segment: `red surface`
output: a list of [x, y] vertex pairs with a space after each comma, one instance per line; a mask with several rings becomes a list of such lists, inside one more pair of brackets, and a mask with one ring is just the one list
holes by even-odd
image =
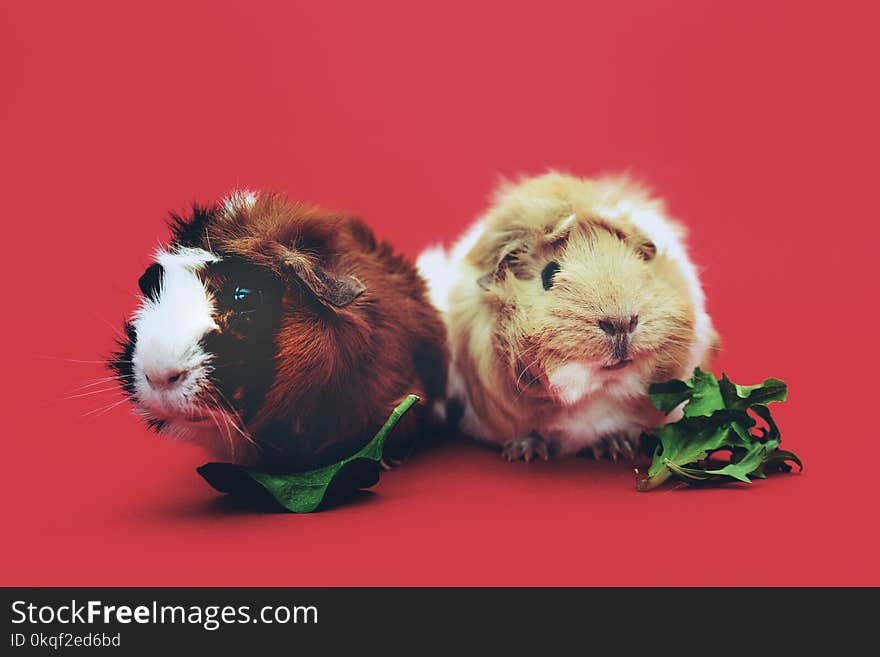
[[[2, 584], [441, 584], [880, 584], [875, 389], [878, 114], [876, 2], [540, 2], [527, 9], [510, 2], [364, 3], [340, 1], [298, 3], [72, 3], [4, 2], [0, 11], [0, 178], [3, 184], [3, 491]], [[790, 401], [776, 410], [786, 446], [802, 455], [807, 470], [745, 487], [636, 493], [627, 467], [581, 460], [543, 464], [505, 464], [492, 451], [461, 444], [426, 454], [384, 477], [370, 500], [312, 516], [258, 514], [231, 508], [194, 473], [202, 454], [148, 433], [123, 405], [99, 417], [83, 415], [121, 397], [115, 392], [62, 401], [84, 382], [107, 374], [95, 361], [109, 351], [113, 332], [133, 305], [137, 279], [163, 230], [165, 210], [216, 198], [236, 186], [275, 187], [324, 205], [355, 210], [412, 255], [431, 241], [451, 238], [482, 210], [497, 173], [540, 172], [549, 165], [585, 174], [629, 168], [667, 197], [673, 212], [691, 226], [693, 248], [726, 349], [718, 366], [742, 384], [777, 375], [790, 383]]]

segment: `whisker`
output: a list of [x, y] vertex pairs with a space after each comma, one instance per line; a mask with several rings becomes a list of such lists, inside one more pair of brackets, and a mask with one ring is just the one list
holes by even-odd
[[120, 377], [114, 375], [106, 377], [94, 380], [74, 388], [69, 392], [75, 392], [89, 388], [99, 385], [103, 383], [107, 383], [111, 381], [118, 381], [122, 382], [127, 379], [124, 377]]
[[94, 312], [93, 311], [92, 316], [95, 319], [97, 319], [111, 329], [116, 337], [121, 338], [125, 338], [125, 337], [120, 329], [119, 325], [114, 324]]
[[[75, 359], [62, 357], [39, 355], [35, 355], [34, 357], [40, 359], [82, 364], [97, 364], [106, 365], [108, 361], [106, 360], [93, 360]], [[127, 363], [133, 363], [129, 360], [119, 360], [113, 359], [114, 362]]]
[[[211, 390], [206, 388], [202, 392], [208, 398], [209, 404], [208, 413], [224, 440], [231, 458], [234, 460], [234, 455], [235, 451], [231, 435], [225, 419], [225, 413], [216, 411], [221, 406], [216, 398], [212, 393]], [[221, 427], [220, 420], [223, 420], [224, 423]]]
[[531, 380], [528, 381], [526, 385], [519, 389], [517, 396], [518, 398], [522, 396], [528, 389], [528, 388], [540, 378], [540, 374], [534, 376]]
[[[534, 359], [530, 364], [523, 368], [516, 380], [514, 386], [520, 389], [519, 385], [523, 377], [533, 366], [537, 364], [541, 357], [537, 357], [539, 358]], [[526, 388], [537, 379], [533, 379], [530, 383], [525, 386]]]
[[[209, 413], [215, 420], [217, 425], [225, 439], [231, 460], [235, 462], [236, 451], [234, 441], [228, 423], [227, 417], [225, 413], [218, 413], [213, 410]], [[218, 419], [223, 421], [224, 425], [221, 429]], [[215, 398], [211, 394], [211, 399], [214, 399], [215, 405], [220, 406], [217, 403]]]
[[228, 415], [222, 414], [221, 416], [223, 420], [227, 427], [228, 437], [228, 442], [230, 446], [230, 452], [231, 460], [235, 463], [237, 454], [236, 443], [233, 438], [231, 429], [229, 427], [229, 420]]
[[108, 392], [117, 391], [120, 389], [115, 386], [112, 387], [106, 388], [99, 390], [94, 390], [77, 394], [71, 395], [64, 397], [60, 398], [60, 400], [69, 400]]
[[[217, 386], [212, 386], [213, 391], [225, 402], [226, 409], [237, 419], [244, 425], [244, 422], [237, 410], [233, 406], [226, 397], [224, 393]], [[245, 440], [253, 444], [257, 444], [247, 432], [236, 424], [232, 418], [229, 418], [232, 424]], [[216, 404], [222, 408], [223, 407], [220, 403]], [[214, 397], [215, 401], [218, 399]]]
[[128, 401], [127, 399], [122, 399], [105, 406], [88, 412], [82, 415], [83, 418], [87, 417], [93, 414], [97, 417], [99, 417], [107, 413], [115, 408]]
[[[224, 418], [241, 436], [244, 440], [252, 444], [256, 444], [250, 435], [237, 424], [233, 418], [229, 413], [224, 413]], [[234, 417], [239, 417], [236, 414]]]
[[665, 358], [670, 361], [674, 364], [679, 367], [683, 366], [685, 363], [679, 358], [673, 355], [668, 349], [660, 348], [655, 352], [659, 355]]

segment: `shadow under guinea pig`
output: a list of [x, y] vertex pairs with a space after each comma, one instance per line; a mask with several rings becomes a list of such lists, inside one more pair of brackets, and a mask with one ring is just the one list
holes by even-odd
[[[235, 495], [221, 494], [192, 510], [199, 515], [214, 515], [218, 516], [262, 514], [271, 513], [297, 515], [287, 511], [267, 493], [263, 495]], [[326, 501], [317, 512], [322, 513], [331, 511], [342, 506], [351, 507], [365, 503], [375, 496], [375, 492], [368, 490], [357, 490], [347, 495]]]
[[[276, 514], [280, 516], [288, 515], [292, 516], [303, 515], [288, 512], [267, 493], [263, 495], [233, 495], [218, 493], [207, 499], [201, 499], [191, 504], [163, 504], [143, 508], [138, 515], [153, 521], [176, 522], [187, 522], [208, 517], [224, 518], [228, 517]], [[346, 499], [337, 499], [326, 502], [316, 513], [322, 514], [329, 513], [340, 507], [353, 507], [368, 503], [375, 495], [374, 491], [361, 490], [352, 492]]]

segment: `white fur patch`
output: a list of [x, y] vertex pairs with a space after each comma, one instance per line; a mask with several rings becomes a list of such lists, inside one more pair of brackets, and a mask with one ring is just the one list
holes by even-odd
[[450, 267], [446, 252], [441, 245], [428, 248], [419, 255], [416, 262], [417, 269], [427, 284], [429, 299], [434, 307], [443, 312], [448, 311], [448, 301], [449, 291], [455, 281], [455, 271]]
[[222, 202], [222, 206], [225, 214], [229, 216], [234, 214], [238, 209], [250, 209], [255, 205], [257, 198], [257, 193], [246, 189], [232, 191]]
[[558, 446], [560, 456], [575, 454], [582, 450], [595, 444], [603, 438], [614, 435], [625, 435], [633, 439], [637, 438], [644, 429], [657, 422], [650, 420], [640, 420], [638, 413], [639, 406], [633, 399], [629, 402], [609, 396], [599, 395], [585, 403], [566, 408], [556, 415], [544, 430], [546, 435]]
[[548, 374], [548, 380], [553, 391], [564, 404], [572, 405], [596, 391], [601, 382], [594, 374], [595, 367], [587, 363], [571, 362], [557, 368]]
[[[558, 445], [561, 455], [572, 454], [591, 446], [604, 437], [617, 434], [629, 436], [634, 439], [647, 427], [658, 422], [656, 414], [643, 403], [645, 394], [644, 376], [637, 363], [624, 370], [605, 372], [587, 363], [574, 362], [561, 366], [548, 375], [551, 387], [564, 405], [540, 431]], [[647, 408], [647, 416], [641, 416]]]
[[[163, 267], [163, 278], [156, 300], [145, 298], [132, 319], [137, 338], [132, 358], [135, 391], [138, 402], [153, 417], [160, 419], [182, 417], [195, 412], [196, 394], [203, 378], [209, 371], [208, 356], [200, 346], [200, 341], [208, 332], [218, 328], [213, 318], [214, 304], [197, 272], [208, 263], [217, 261], [218, 257], [202, 249], [180, 248], [172, 251], [160, 250], [154, 260]], [[175, 384], [164, 387], [151, 385], [148, 381], [161, 382], [176, 374], [182, 375]]]
[[428, 284], [429, 294], [429, 299], [436, 308], [442, 313], [446, 313], [449, 309], [449, 295], [452, 288], [456, 283], [461, 272], [460, 266], [462, 261], [479, 239], [485, 228], [483, 221], [477, 221], [464, 234], [448, 252], [440, 245], [430, 247], [421, 253], [416, 262], [417, 269]]

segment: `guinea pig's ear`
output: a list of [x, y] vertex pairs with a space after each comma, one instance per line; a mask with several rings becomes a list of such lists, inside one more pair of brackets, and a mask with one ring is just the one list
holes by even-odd
[[489, 270], [476, 280], [477, 285], [487, 291], [491, 288], [492, 284], [501, 279], [515, 257], [517, 253], [521, 252], [525, 246], [525, 239], [523, 234], [515, 233], [499, 232], [489, 244], [477, 249], [475, 255], [483, 268]]
[[633, 232], [629, 234], [624, 233], [621, 239], [627, 243], [636, 253], [639, 257], [646, 261], [650, 261], [656, 256], [657, 250], [656, 245], [645, 236], [638, 232]]
[[307, 258], [294, 252], [290, 252], [290, 256], [286, 258], [285, 265], [305, 286], [320, 302], [336, 307], [343, 307], [349, 305], [367, 289], [356, 277], [344, 275], [333, 275], [327, 272]]
[[644, 240], [635, 247], [637, 252], [644, 260], [649, 261], [653, 259], [656, 255], [657, 251], [656, 245], [652, 242], [648, 240]]
[[336, 307], [343, 307], [351, 303], [367, 289], [357, 278], [350, 276], [331, 276], [317, 267], [313, 267], [310, 276], [300, 276], [301, 280], [318, 299]]
[[552, 226], [545, 236], [548, 243], [555, 244], [560, 244], [565, 242], [568, 238], [569, 234], [576, 223], [577, 215], [573, 212], [560, 219], [558, 223]]
[[604, 226], [604, 228], [614, 235], [631, 249], [642, 259], [646, 261], [650, 261], [656, 256], [657, 250], [656, 245], [643, 234], [637, 230], [632, 229], [624, 230], [618, 227], [610, 226]]
[[297, 277], [312, 294], [317, 299], [326, 305], [337, 307], [343, 307], [349, 305], [366, 290], [365, 286], [356, 278], [352, 276], [330, 274], [303, 255], [293, 252], [289, 252], [289, 256], [285, 260], [285, 268]]

